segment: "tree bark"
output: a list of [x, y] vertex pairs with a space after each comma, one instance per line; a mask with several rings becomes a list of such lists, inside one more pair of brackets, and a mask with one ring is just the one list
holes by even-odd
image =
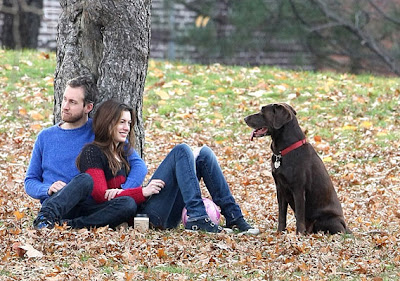
[[55, 88], [54, 121], [59, 123], [61, 116], [61, 103], [66, 81], [79, 75], [92, 75], [98, 86], [100, 93], [96, 105], [102, 101], [114, 98], [123, 101], [136, 109], [137, 117], [135, 129], [136, 139], [136, 149], [139, 154], [143, 156], [144, 142], [144, 130], [142, 116], [143, 92], [147, 71], [150, 48], [150, 16], [151, 0], [60, 0], [62, 11], [59, 20], [57, 43], [57, 64], [55, 74]]

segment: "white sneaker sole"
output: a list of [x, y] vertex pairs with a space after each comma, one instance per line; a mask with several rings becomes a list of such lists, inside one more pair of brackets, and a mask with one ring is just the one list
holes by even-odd
[[252, 228], [248, 229], [247, 231], [244, 231], [237, 234], [239, 235], [258, 235], [260, 233], [259, 229]]

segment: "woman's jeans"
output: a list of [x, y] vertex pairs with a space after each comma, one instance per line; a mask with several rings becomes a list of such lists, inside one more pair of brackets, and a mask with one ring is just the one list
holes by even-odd
[[68, 184], [59, 191], [44, 201], [38, 217], [42, 215], [53, 222], [66, 223], [73, 228], [96, 227], [104, 226], [108, 225], [113, 228], [124, 222], [127, 222], [132, 219], [137, 210], [137, 206], [133, 198], [125, 196], [115, 198], [109, 201], [99, 204], [95, 202], [91, 195], [93, 188], [93, 181], [90, 175], [83, 173], [73, 178]]
[[202, 147], [197, 158], [195, 159], [192, 151], [188, 145], [184, 144], [180, 144], [173, 148], [155, 172], [151, 179], [162, 179], [166, 184], [159, 194], [154, 195], [143, 204], [138, 212], [148, 214], [151, 223], [154, 227], [161, 228], [174, 228], [180, 223], [183, 208], [186, 207], [189, 218], [188, 221], [192, 221], [207, 217], [206, 210], [202, 198], [199, 181], [203, 180], [214, 202], [221, 208], [221, 212], [225, 217], [227, 224], [243, 216], [239, 207], [236, 203], [233, 197], [213, 151], [207, 146]]

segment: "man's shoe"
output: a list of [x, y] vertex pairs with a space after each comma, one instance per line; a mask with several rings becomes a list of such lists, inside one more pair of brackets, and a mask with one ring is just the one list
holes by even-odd
[[193, 231], [204, 231], [214, 233], [220, 233], [223, 229], [222, 227], [216, 224], [208, 217], [204, 218], [193, 221], [187, 221], [185, 228], [186, 230]]
[[248, 222], [247, 224], [246, 220], [242, 217], [239, 218], [233, 221], [226, 225], [226, 229], [227, 228], [231, 229], [240, 234], [258, 235], [260, 232], [258, 228], [256, 228], [252, 227]]
[[33, 223], [33, 227], [37, 230], [44, 229], [42, 228], [47, 228], [51, 229], [54, 228], [54, 222], [51, 220], [42, 215], [40, 215], [35, 219]]

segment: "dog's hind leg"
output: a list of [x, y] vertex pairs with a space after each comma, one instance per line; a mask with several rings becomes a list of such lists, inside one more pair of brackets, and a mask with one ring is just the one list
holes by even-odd
[[316, 233], [320, 231], [322, 231], [325, 233], [333, 234], [342, 233], [350, 233], [352, 232], [347, 229], [345, 222], [340, 218], [336, 217], [332, 217], [327, 219], [317, 221], [314, 225], [314, 227], [313, 232]]
[[316, 221], [315, 219], [314, 221], [310, 222], [311, 221], [306, 221], [306, 232], [309, 234], [314, 232], [314, 228]]

